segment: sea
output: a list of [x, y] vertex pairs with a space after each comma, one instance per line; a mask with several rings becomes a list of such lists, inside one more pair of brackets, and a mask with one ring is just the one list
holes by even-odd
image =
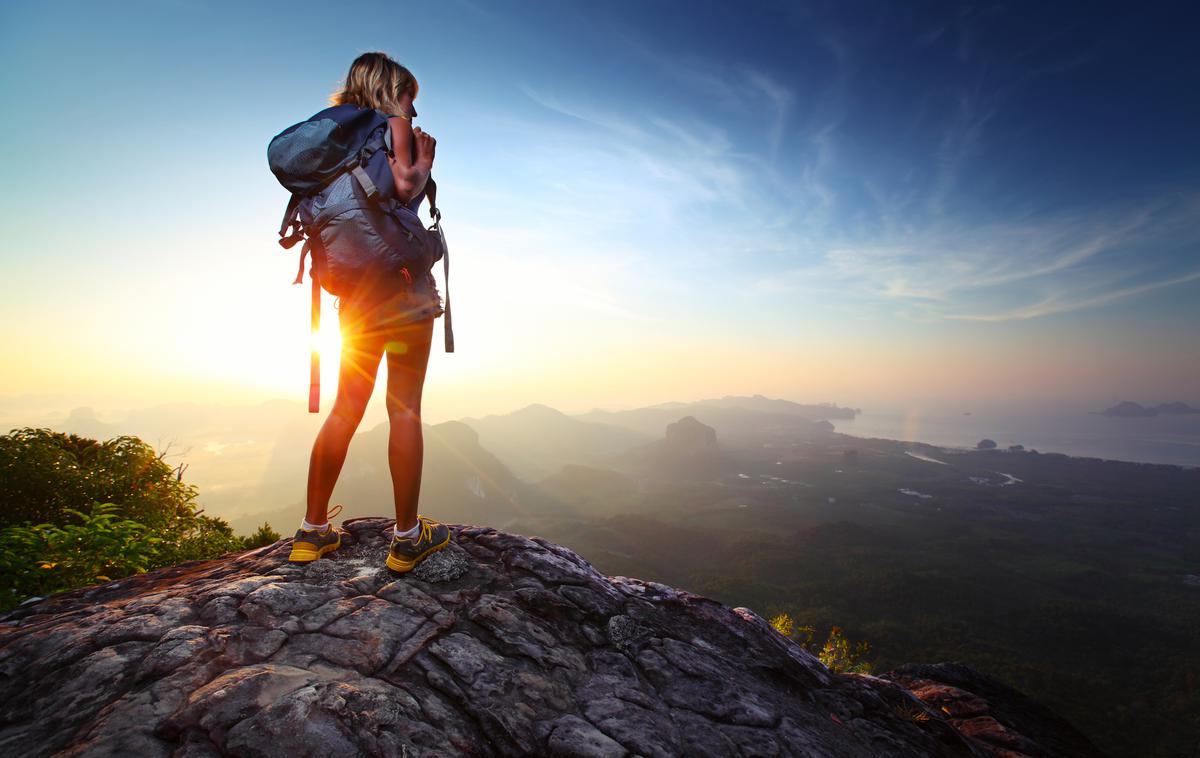
[[1200, 467], [1200, 414], [1135, 418], [1112, 418], [1080, 410], [1031, 410], [935, 411], [919, 409], [876, 411], [865, 408], [854, 420], [832, 419], [836, 430], [847, 435], [921, 442], [943, 447], [974, 448], [983, 439], [991, 439], [1002, 449], [1019, 444], [1028, 449], [1083, 457]]

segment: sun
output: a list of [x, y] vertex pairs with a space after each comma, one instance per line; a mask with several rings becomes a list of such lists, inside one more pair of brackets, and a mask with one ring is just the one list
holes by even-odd
[[309, 345], [310, 357], [314, 350], [319, 352], [322, 406], [329, 402], [336, 391], [339, 379], [342, 335], [336, 312], [327, 317], [323, 312], [319, 330], [310, 333]]
[[334, 318], [322, 318], [319, 329], [315, 332], [310, 332], [310, 350], [316, 349], [320, 353], [323, 365], [330, 361], [336, 367], [340, 355], [342, 343], [342, 336], [338, 321], [335, 314]]

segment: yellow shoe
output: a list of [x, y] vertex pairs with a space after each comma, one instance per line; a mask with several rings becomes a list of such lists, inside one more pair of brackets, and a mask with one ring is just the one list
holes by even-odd
[[[306, 563], [317, 559], [339, 548], [341, 543], [341, 533], [339, 529], [331, 524], [326, 531], [298, 529], [293, 541], [289, 562]], [[342, 508], [340, 504], [328, 512], [327, 520], [341, 512]]]
[[410, 571], [426, 556], [448, 546], [450, 542], [450, 531], [447, 526], [427, 517], [418, 515], [420, 530], [416, 539], [393, 536], [386, 564], [388, 569], [402, 573]]

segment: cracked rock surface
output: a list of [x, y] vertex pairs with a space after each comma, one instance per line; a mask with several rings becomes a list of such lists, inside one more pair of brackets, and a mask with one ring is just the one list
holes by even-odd
[[401, 576], [383, 567], [393, 520], [370, 518], [346, 521], [342, 547], [331, 556], [306, 565], [287, 563], [291, 540], [217, 559], [187, 563], [29, 603], [0, 618], [0, 755], [266, 756], [293, 755], [476, 756], [994, 756], [1002, 733], [1009, 755], [1099, 755], [1067, 725], [1046, 717], [1005, 723], [1004, 697], [1020, 693], [989, 690], [988, 745], [970, 736], [968, 673], [954, 669], [955, 719], [939, 704], [938, 669], [912, 670], [909, 680], [929, 696], [928, 704], [896, 681], [868, 675], [837, 675], [748, 609], [735, 608], [654, 582], [599, 574], [585, 559], [558, 544], [475, 526], [451, 525], [452, 544]]

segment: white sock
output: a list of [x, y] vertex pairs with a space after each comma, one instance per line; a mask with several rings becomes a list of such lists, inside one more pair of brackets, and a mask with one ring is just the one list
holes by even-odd
[[421, 524], [419, 520], [411, 529], [404, 531], [399, 530], [398, 527], [394, 527], [394, 535], [397, 537], [408, 538], [416, 540], [420, 532], [420, 528]]
[[318, 531], [323, 532], [327, 531], [330, 525], [328, 521], [322, 524], [313, 524], [309, 523], [306, 519], [302, 519], [302, 529], [309, 531]]

